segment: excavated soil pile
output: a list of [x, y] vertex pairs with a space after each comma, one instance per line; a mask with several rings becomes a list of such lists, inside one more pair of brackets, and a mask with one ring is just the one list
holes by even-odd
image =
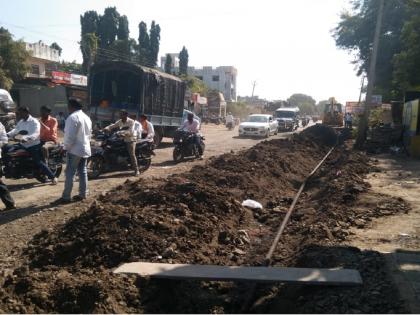
[[[261, 263], [271, 243], [273, 236], [302, 180], [329, 150], [328, 137], [318, 130], [323, 127], [315, 127], [310, 135], [296, 136], [289, 140], [274, 140], [262, 143], [238, 154], [226, 154], [210, 160], [205, 166], [197, 166], [185, 174], [171, 176], [165, 180], [156, 180], [129, 182], [102, 196], [85, 213], [50, 232], [45, 231], [35, 237], [25, 252], [26, 264], [5, 279], [0, 292], [0, 312], [196, 312], [200, 313], [221, 312], [239, 312], [244, 303], [244, 287], [228, 283], [213, 283], [194, 281], [139, 280], [110, 274], [110, 269], [124, 262], [137, 261], [233, 265], [256, 265]], [[367, 157], [340, 146], [311, 182], [303, 195], [274, 256], [274, 264], [289, 266], [299, 264], [307, 247], [313, 245], [331, 245], [345, 238], [351, 226], [366, 224], [371, 217], [391, 214], [408, 209], [400, 200], [389, 201], [382, 209], [353, 209], [358, 194], [366, 192], [367, 186], [361, 177], [369, 171]], [[240, 206], [247, 197], [263, 203], [264, 209], [254, 211]], [[371, 301], [363, 301], [374, 308]], [[378, 290], [384, 294], [389, 292]]]

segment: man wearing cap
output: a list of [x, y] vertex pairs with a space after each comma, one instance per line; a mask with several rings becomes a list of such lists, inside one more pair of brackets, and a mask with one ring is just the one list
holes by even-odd
[[105, 128], [104, 129], [109, 131], [113, 129], [123, 129], [121, 132], [124, 138], [124, 143], [125, 141], [128, 150], [131, 162], [131, 165], [134, 171], [134, 177], [139, 175], [137, 160], [135, 152], [136, 146], [136, 142], [137, 138], [135, 130], [135, 121], [128, 117], [128, 112], [125, 110], [120, 110], [120, 119], [113, 124], [110, 125]]

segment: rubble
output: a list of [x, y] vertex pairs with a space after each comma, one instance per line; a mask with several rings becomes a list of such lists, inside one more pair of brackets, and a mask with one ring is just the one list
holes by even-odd
[[[26, 262], [17, 273], [0, 278], [0, 312], [62, 312], [66, 313], [149, 312], [184, 313], [238, 312], [242, 310], [245, 287], [230, 283], [186, 282], [140, 279], [134, 277], [114, 276], [109, 272], [122, 263], [133, 261], [230, 265], [261, 265], [274, 235], [301, 182], [328, 151], [332, 137], [331, 133], [323, 133], [324, 128], [316, 127], [313, 132], [287, 139], [266, 141], [238, 154], [227, 154], [211, 159], [203, 166], [196, 166], [190, 172], [170, 176], [164, 180], [140, 180], [126, 183], [100, 196], [85, 213], [50, 231], [44, 231], [36, 236], [23, 254]], [[327, 252], [326, 246], [338, 244], [348, 236], [350, 227], [366, 225], [371, 218], [405, 211], [409, 208], [403, 201], [383, 197], [376, 208], [363, 209], [355, 207], [358, 195], [367, 193], [369, 187], [362, 179], [370, 170], [367, 156], [342, 146], [335, 151], [307, 186], [286, 228], [285, 233], [273, 257], [274, 264], [279, 266], [340, 267], [359, 268], [360, 258]], [[392, 286], [382, 287], [386, 280], [374, 277], [372, 273], [383, 272], [379, 264], [364, 268], [364, 275], [380, 286], [357, 295], [352, 289], [342, 288], [337, 292], [330, 290], [331, 302], [321, 291], [311, 288], [302, 290], [298, 296], [288, 296], [295, 307], [290, 312], [318, 310], [342, 312], [359, 311], [367, 312], [404, 311], [396, 298], [388, 298], [383, 307], [379, 306], [375, 291], [381, 293], [381, 298], [395, 296]], [[242, 206], [240, 200], [257, 199], [262, 205], [263, 209], [249, 209]], [[275, 307], [268, 302], [260, 305], [274, 312], [286, 311], [280, 304]], [[300, 296], [308, 296], [307, 303], [297, 302]], [[327, 260], [330, 255], [339, 255], [336, 260]]]

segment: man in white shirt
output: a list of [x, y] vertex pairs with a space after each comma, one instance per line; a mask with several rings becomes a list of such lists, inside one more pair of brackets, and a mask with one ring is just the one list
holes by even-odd
[[201, 157], [203, 154], [200, 139], [199, 131], [200, 127], [200, 124], [198, 120], [194, 118], [194, 114], [190, 113], [188, 113], [187, 118], [187, 120], [185, 121], [180, 129], [186, 131], [190, 132], [194, 134], [193, 140], [197, 147], [200, 155]]
[[67, 161], [65, 175], [66, 176], [64, 190], [60, 202], [70, 202], [74, 178], [77, 170], [79, 177], [79, 194], [72, 199], [75, 201], [86, 199], [88, 190], [87, 169], [87, 160], [91, 155], [90, 141], [92, 129], [92, 123], [90, 119], [82, 110], [82, 106], [76, 99], [70, 99], [68, 102], [68, 107], [69, 115], [65, 122], [64, 137], [64, 148], [67, 152]]
[[14, 129], [7, 134], [9, 137], [13, 137], [17, 135], [22, 131], [25, 131], [27, 134], [21, 136], [21, 143], [22, 147], [30, 153], [33, 160], [36, 166], [51, 180], [53, 185], [55, 185], [59, 182], [55, 176], [44, 161], [43, 156], [42, 150], [42, 146], [40, 140], [40, 124], [39, 120], [31, 116], [28, 108], [24, 107], [19, 107], [18, 112], [19, 117], [21, 118]]
[[139, 119], [141, 126], [141, 139], [144, 141], [149, 142], [153, 142], [155, 134], [153, 124], [149, 121], [148, 120], [146, 115], [145, 114], [141, 114], [139, 118]]
[[130, 158], [132, 167], [134, 171], [134, 176], [138, 176], [139, 174], [137, 159], [135, 152], [136, 148], [136, 142], [137, 138], [135, 128], [134, 130], [135, 125], [135, 121], [128, 117], [128, 112], [125, 110], [120, 110], [120, 119], [113, 124], [109, 125], [104, 129], [109, 131], [117, 128], [122, 129], [127, 129], [120, 131], [123, 135]]
[[[0, 198], [6, 206], [5, 210], [9, 210], [17, 208], [16, 207], [15, 202], [11, 196], [9, 191], [5, 183], [0, 179]], [[1, 152], [2, 154], [1, 147], [8, 143], [8, 139], [6, 131], [4, 126], [0, 121], [0, 159], [1, 157]]]

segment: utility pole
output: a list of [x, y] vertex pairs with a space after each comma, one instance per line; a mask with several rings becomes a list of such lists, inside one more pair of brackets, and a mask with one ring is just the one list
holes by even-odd
[[374, 86], [375, 80], [375, 75], [380, 34], [382, 26], [383, 13], [384, 9], [384, 0], [379, 0], [379, 9], [377, 18], [372, 51], [371, 54], [369, 67], [368, 78], [368, 83], [366, 97], [365, 101], [363, 114], [359, 121], [358, 132], [355, 147], [359, 149], [363, 148], [366, 139], [368, 127], [368, 121]]
[[256, 84], [256, 81], [253, 81], [253, 86], [251, 99], [252, 98], [254, 97], [254, 93]]

